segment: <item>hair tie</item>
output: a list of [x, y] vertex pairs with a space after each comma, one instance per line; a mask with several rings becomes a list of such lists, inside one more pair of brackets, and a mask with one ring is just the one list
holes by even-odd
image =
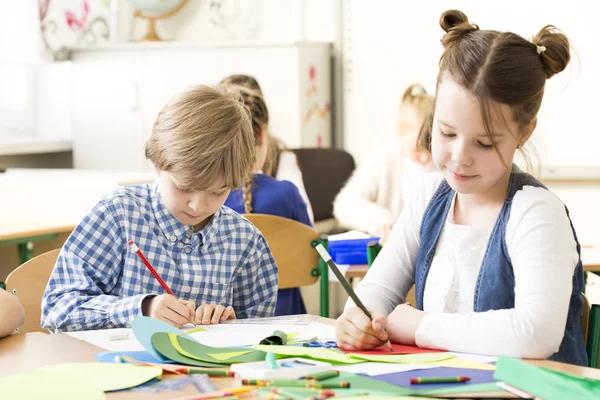
[[544, 46], [537, 46], [536, 44], [537, 50], [537, 54], [539, 55], [545, 52], [546, 51], [546, 47]]

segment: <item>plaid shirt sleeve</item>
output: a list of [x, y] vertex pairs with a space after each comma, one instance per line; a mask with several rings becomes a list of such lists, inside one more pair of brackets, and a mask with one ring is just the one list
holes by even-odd
[[116, 213], [111, 209], [108, 203], [100, 202], [81, 222], [67, 240], [61, 251], [43, 297], [42, 306], [42, 327], [53, 332], [122, 327], [128, 326], [130, 320], [141, 314], [141, 302], [151, 293], [126, 296], [108, 295], [119, 282], [123, 261], [124, 246]]
[[255, 240], [249, 241], [248, 246], [250, 251], [249, 255], [234, 282], [234, 296], [233, 307], [236, 313], [237, 318], [269, 317], [274, 315], [277, 297], [278, 279], [278, 271], [270, 250], [264, 238], [260, 232], [256, 231]]

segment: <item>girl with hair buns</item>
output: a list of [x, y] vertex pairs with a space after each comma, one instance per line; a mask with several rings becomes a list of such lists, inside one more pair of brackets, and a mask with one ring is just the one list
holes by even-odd
[[[277, 138], [267, 131], [267, 154], [264, 163], [261, 168], [264, 174], [268, 175], [278, 180], [286, 180], [293, 183], [297, 187], [299, 192], [306, 204], [307, 210], [311, 223], [315, 222], [314, 221], [313, 211], [304, 186], [302, 173], [299, 166], [297, 158], [294, 152], [287, 147], [284, 142]], [[234, 74], [226, 77], [221, 80], [220, 84], [224, 86], [240, 86], [254, 91], [264, 98], [261, 88], [257, 80], [252, 75], [238, 74]]]
[[420, 84], [412, 84], [405, 90], [400, 103], [399, 112], [398, 135], [392, 143], [387, 143], [376, 150], [354, 173], [334, 201], [334, 216], [342, 227], [360, 230], [379, 237], [381, 242], [385, 241], [404, 206], [406, 194], [424, 174], [435, 170], [426, 142], [420, 143], [418, 139], [419, 133], [430, 121], [433, 99]]
[[[256, 154], [252, 171], [246, 178], [242, 188], [231, 191], [224, 204], [241, 214], [248, 213], [257, 213], [274, 215], [295, 220], [307, 225], [312, 226], [307, 210], [307, 206], [295, 185], [288, 181], [279, 181], [262, 172], [269, 146], [269, 139], [268, 131], [269, 115], [267, 107], [259, 92], [239, 86], [231, 86], [227, 89], [239, 93], [251, 116], [256, 148]], [[299, 288], [279, 289], [275, 311], [275, 315], [305, 314], [306, 310]]]
[[[582, 305], [583, 275], [579, 244], [565, 205], [537, 180], [513, 165], [513, 157], [529, 140], [535, 129], [546, 80], [566, 68], [570, 58], [569, 39], [552, 25], [544, 26], [531, 42], [513, 33], [479, 29], [460, 11], [450, 10], [441, 14], [440, 25], [446, 33], [441, 40], [445, 50], [441, 58], [429, 147], [433, 160], [440, 172], [429, 174], [407, 204], [382, 251], [357, 290], [357, 294], [372, 311], [373, 322], [351, 303], [337, 322], [337, 343], [344, 349], [362, 350], [377, 347], [388, 338], [394, 342], [452, 351], [551, 360], [587, 366], [587, 357], [580, 325]], [[416, 309], [402, 303], [413, 282], [416, 287]]]

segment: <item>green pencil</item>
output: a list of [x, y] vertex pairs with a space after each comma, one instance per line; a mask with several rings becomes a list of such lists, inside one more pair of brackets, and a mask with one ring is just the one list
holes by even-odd
[[410, 378], [410, 384], [426, 384], [447, 383], [463, 383], [468, 381], [472, 378], [463, 376], [457, 376], [453, 377], [420, 377]]
[[339, 376], [339, 371], [331, 370], [330, 371], [326, 371], [318, 373], [303, 376], [299, 379], [312, 380], [321, 381], [327, 379]]
[[203, 369], [193, 368], [182, 368], [180, 372], [184, 372], [188, 374], [205, 374], [211, 377], [231, 377], [235, 376], [235, 373], [228, 370]]

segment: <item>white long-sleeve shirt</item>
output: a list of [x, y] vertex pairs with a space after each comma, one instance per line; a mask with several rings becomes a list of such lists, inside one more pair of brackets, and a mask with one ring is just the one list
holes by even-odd
[[307, 206], [307, 210], [311, 223], [314, 223], [314, 214], [303, 183], [302, 173], [299, 167], [296, 155], [291, 151], [281, 151], [279, 158], [277, 172], [275, 179], [280, 180], [286, 180], [294, 184], [298, 189], [300, 194]]
[[393, 225], [403, 209], [406, 195], [411, 195], [410, 191], [425, 174], [435, 169], [432, 163], [425, 166], [415, 163], [404, 157], [401, 151], [399, 140], [395, 140], [375, 150], [364, 163], [358, 167], [334, 201], [334, 215], [340, 225], [346, 228], [361, 230], [373, 235], [379, 234], [378, 230], [385, 225]]
[[[513, 266], [515, 278], [515, 305], [513, 309], [497, 310], [475, 313], [472, 309], [451, 313], [429, 306], [433, 304], [446, 304], [446, 299], [439, 299], [449, 293], [442, 285], [436, 285], [435, 274], [443, 270], [444, 261], [434, 257], [430, 271], [434, 278], [427, 277], [424, 294], [425, 315], [416, 332], [416, 341], [419, 346], [461, 352], [531, 358], [545, 358], [557, 351], [564, 335], [575, 268], [579, 258], [569, 220], [562, 202], [551, 192], [542, 188], [526, 186], [514, 196], [512, 208], [506, 228], [506, 246]], [[416, 260], [420, 242], [420, 227], [425, 210], [442, 179], [442, 174], [432, 173], [427, 176], [417, 192], [411, 198], [394, 227], [386, 244], [368, 273], [357, 289], [357, 294], [368, 307], [388, 315], [401, 303], [414, 282]], [[482, 262], [483, 252], [478, 251], [478, 264]], [[470, 242], [455, 244], [463, 247], [472, 246]], [[473, 294], [473, 287], [460, 287]], [[488, 241], [482, 241], [476, 246], [486, 246]], [[464, 281], [474, 286], [474, 279]], [[446, 244], [438, 242], [437, 249]]]

